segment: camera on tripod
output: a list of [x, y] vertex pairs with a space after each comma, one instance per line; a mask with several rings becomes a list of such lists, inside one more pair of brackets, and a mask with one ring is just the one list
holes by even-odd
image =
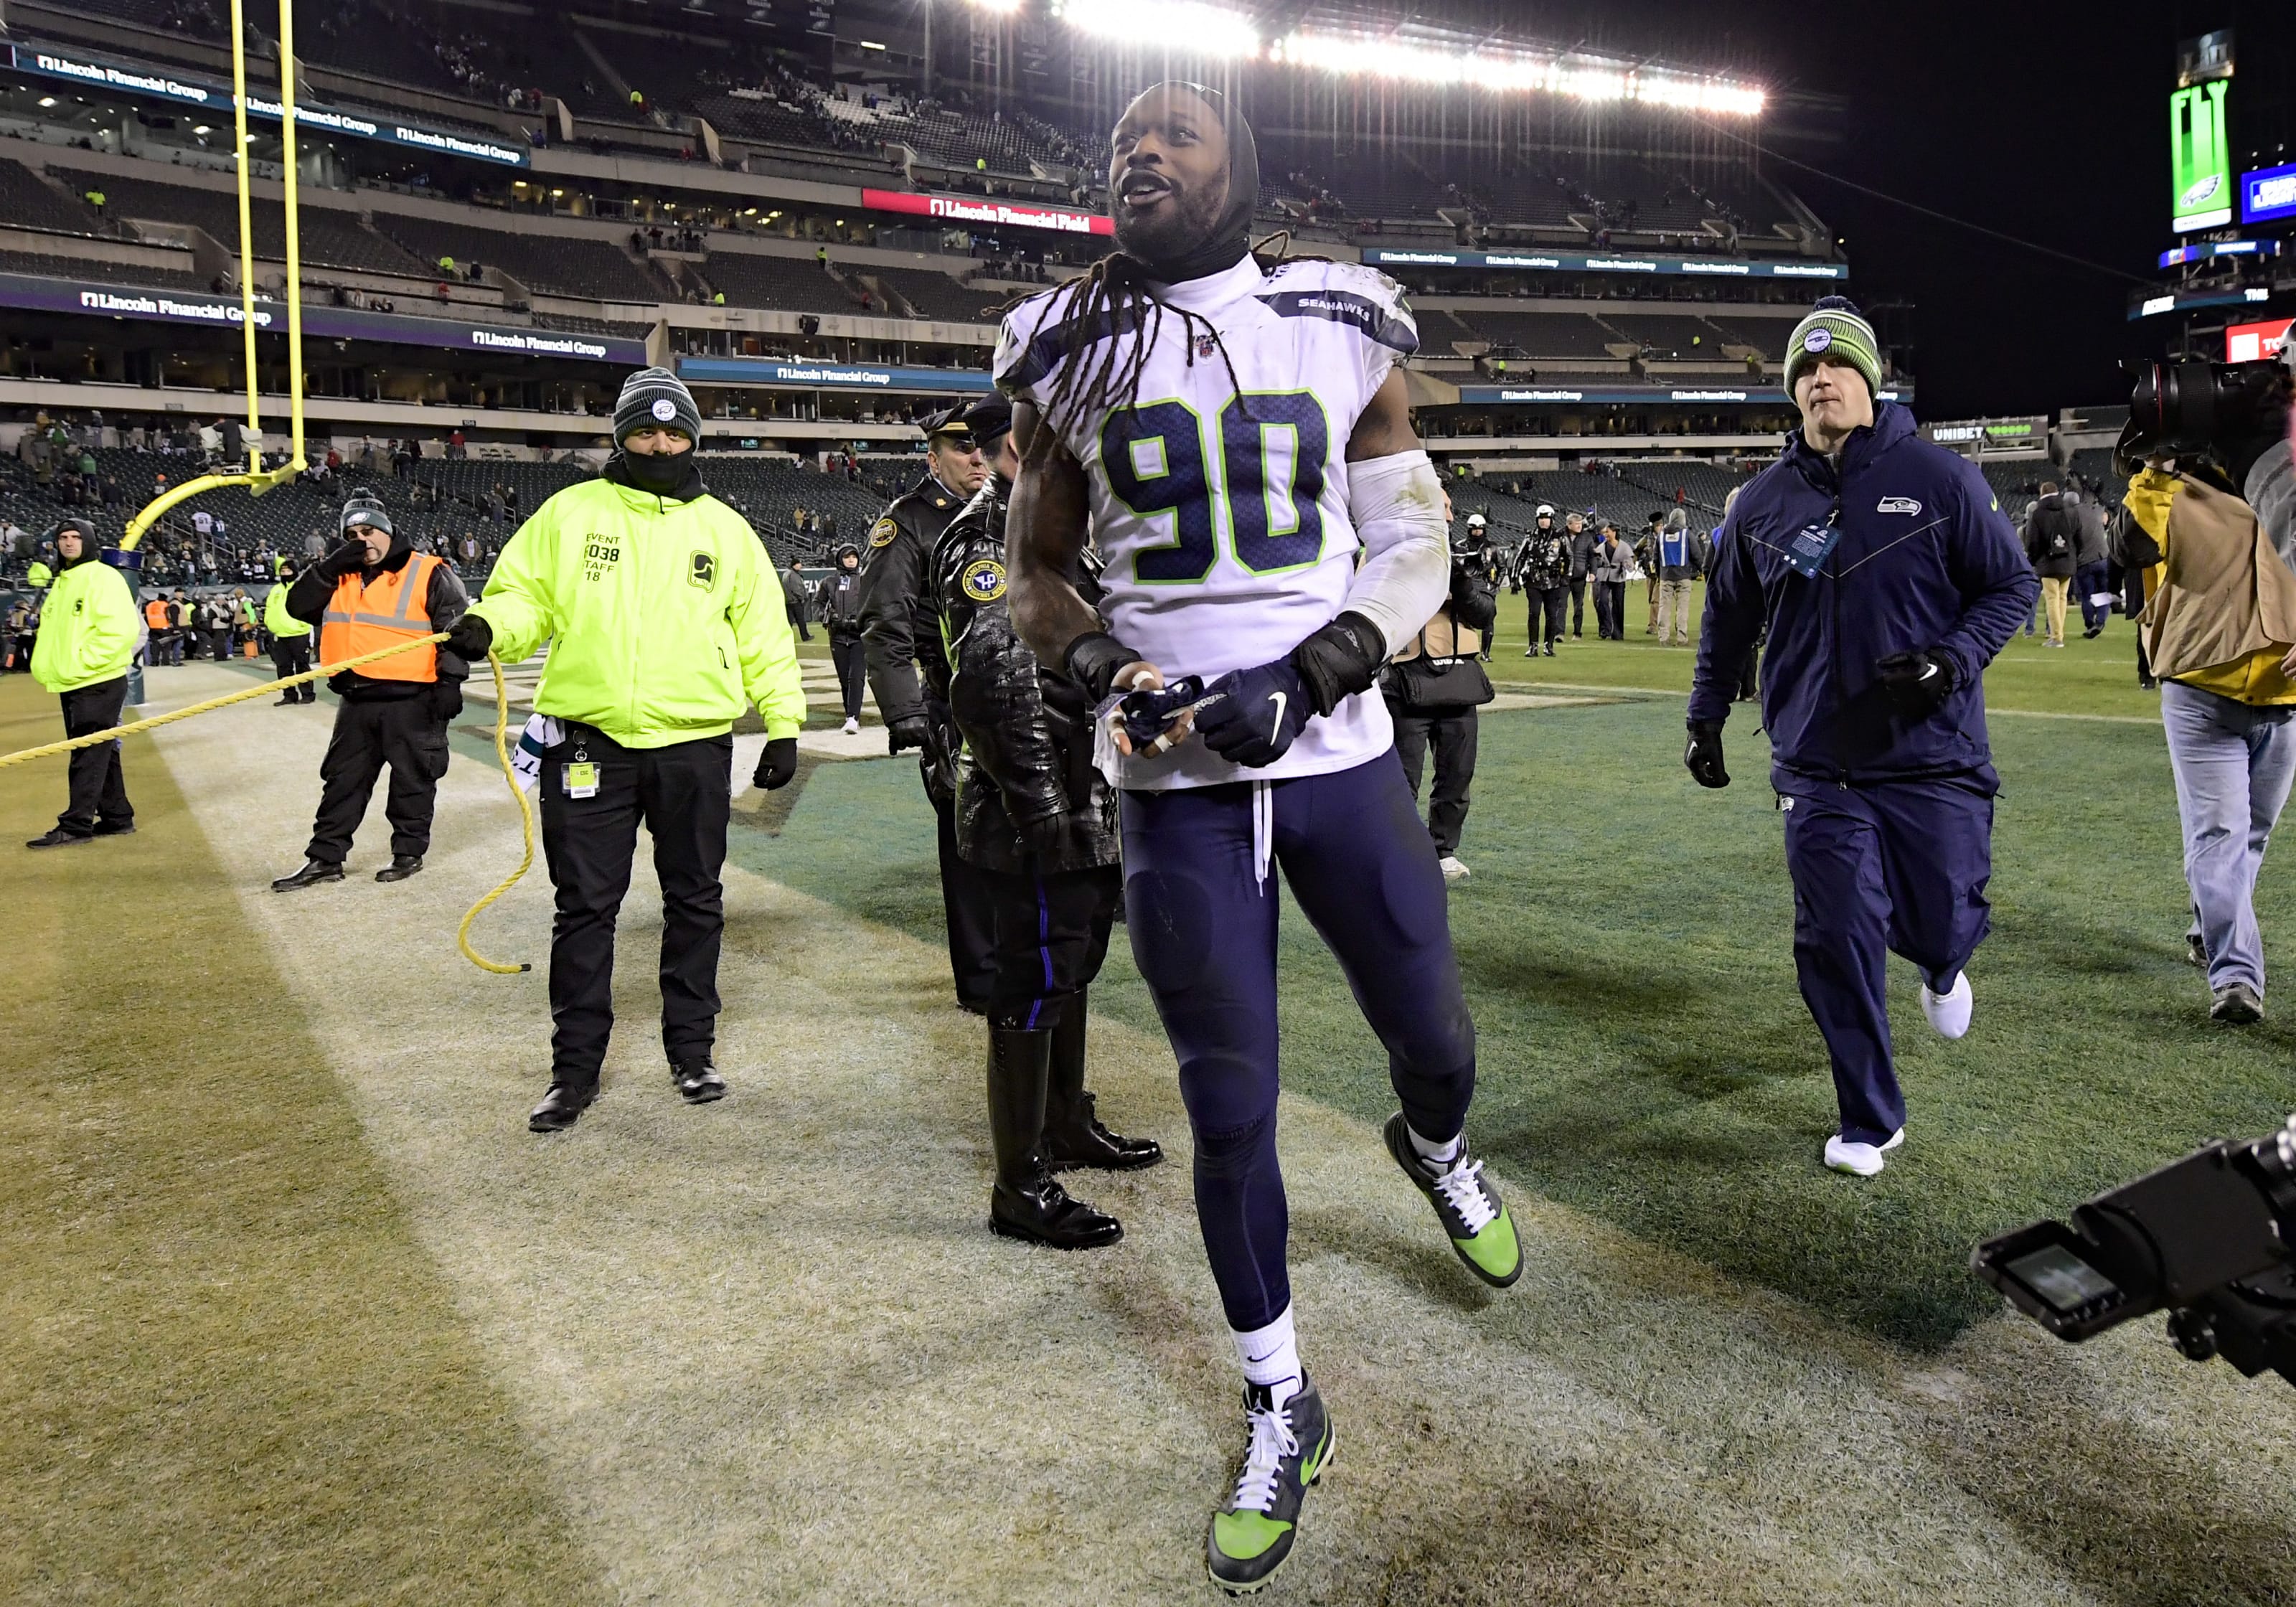
[[2014, 1306], [2062, 1340], [2076, 1342], [2157, 1310], [2168, 1310], [2169, 1338], [2182, 1355], [2200, 1362], [2219, 1355], [2247, 1377], [2269, 1368], [2296, 1384], [2296, 1116], [2281, 1131], [2256, 1141], [2213, 1143], [2185, 1158], [2094, 1199], [2074, 1210], [2070, 1224], [2045, 1220], [1988, 1241], [1974, 1251], [1972, 1268]]

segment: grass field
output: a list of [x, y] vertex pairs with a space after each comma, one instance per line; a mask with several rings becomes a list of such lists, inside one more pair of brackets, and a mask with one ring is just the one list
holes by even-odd
[[[737, 803], [721, 1052], [735, 1097], [698, 1114], [668, 1098], [652, 1040], [650, 883], [627, 906], [609, 1099], [566, 1141], [533, 1142], [520, 1121], [547, 1062], [539, 978], [485, 979], [452, 955], [451, 922], [515, 858], [518, 825], [475, 745], [459, 739], [430, 871], [399, 890], [354, 881], [291, 902], [264, 891], [306, 831], [326, 709], [238, 709], [130, 742], [137, 838], [19, 863], [7, 879], [13, 940], [0, 1128], [0, 1599], [36, 1601], [1186, 1601], [1212, 1599], [1194, 1555], [1232, 1445], [1232, 1378], [1179, 1165], [1095, 1188], [1131, 1230], [1119, 1250], [1080, 1259], [1015, 1250], [984, 1233], [978, 1028], [942, 1004], [931, 822], [909, 762], [820, 762], [786, 812]], [[2214, 1029], [2183, 948], [2177, 834], [2154, 702], [2136, 688], [2127, 623], [2057, 652], [2019, 640], [1988, 678], [2001, 774], [1993, 936], [1972, 965], [1976, 1029], [1940, 1044], [1894, 975], [1909, 1143], [1883, 1177], [1858, 1185], [1816, 1165], [1833, 1109], [1823, 1050], [1793, 988], [1788, 891], [1752, 710], [1730, 723], [1731, 790], [1702, 792], [1678, 765], [1690, 653], [1630, 638], [1525, 661], [1520, 598], [1504, 599], [1494, 676], [1587, 701], [1488, 714], [1453, 917], [1482, 1045], [1474, 1134], [1521, 1217], [1532, 1268], [1504, 1299], [1469, 1284], [1378, 1149], [1385, 1062], [1302, 918], [1284, 923], [1285, 1146], [1303, 1341], [1348, 1443], [1276, 1599], [1327, 1602], [2296, 1602], [2296, 1397], [2173, 1357], [2152, 1323], [2075, 1349], [2007, 1318], [1965, 1270], [1972, 1242], [2220, 1136], [2265, 1131], [2296, 1104], [2287, 1026]], [[1104, 1110], [1186, 1154], [1168, 1052], [1121, 940], [1095, 996]], [[61, 766], [0, 771], [0, 826], [29, 838], [56, 807]], [[541, 958], [547, 890], [527, 886], [487, 918], [483, 947]], [[53, 705], [16, 676], [0, 684], [0, 752], [51, 736]], [[228, 670], [160, 672], [157, 704], [205, 695]], [[2268, 866], [2259, 897], [2268, 942], [2292, 914], [2288, 878]]]

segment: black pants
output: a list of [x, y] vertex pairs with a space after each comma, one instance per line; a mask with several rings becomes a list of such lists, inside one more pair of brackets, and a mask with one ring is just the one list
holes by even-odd
[[[308, 671], [312, 668], [310, 635], [273, 638], [270, 652], [277, 677], [282, 679]], [[306, 703], [316, 702], [316, 682], [305, 682], [299, 686], [288, 688], [284, 695], [288, 700]]]
[[788, 612], [789, 624], [800, 639], [808, 641], [811, 639], [808, 619], [802, 610], [793, 607]]
[[1416, 799], [1427, 751], [1431, 743], [1434, 754], [1434, 773], [1426, 817], [1429, 831], [1439, 856], [1448, 857], [1456, 854], [1471, 801], [1471, 790], [1477, 756], [1479, 727], [1476, 708], [1413, 711], [1390, 701], [1397, 749], [1411, 793]]
[[[566, 742], [544, 752], [541, 782], [543, 843], [556, 898], [548, 985], [554, 1021], [552, 1080], [594, 1088], [613, 1026], [612, 980], [616, 923], [631, 875], [639, 824], [648, 828], [663, 900], [663, 931], [660, 962], [662, 1043], [672, 1063], [709, 1056], [720, 1004], [717, 981], [724, 925], [721, 877], [730, 812], [732, 740], [729, 734], [649, 749], [627, 749], [594, 731], [576, 727]], [[568, 764], [594, 763], [598, 768], [595, 795], [577, 799], [566, 793]]]
[[988, 1011], [993, 1026], [1047, 1029], [1058, 1025], [1069, 1005], [1096, 978], [1105, 959], [1115, 914], [1123, 895], [1121, 869], [1112, 865], [1085, 870], [1034, 874], [975, 869], [992, 906], [994, 975]]
[[1595, 601], [1599, 635], [1606, 638], [1622, 640], [1626, 586], [1624, 581], [1599, 580], [1595, 583]]
[[[1565, 610], [1568, 594], [1567, 588], [1559, 586], [1530, 593], [1532, 619], [1530, 631], [1531, 645], [1559, 642], [1564, 634]], [[1543, 637], [1538, 626], [1543, 611], [1544, 632]]]
[[[124, 786], [119, 740], [73, 750], [68, 759], [69, 803], [58, 820], [59, 827], [78, 836], [91, 835], [98, 824], [120, 828], [132, 824], [134, 812]], [[66, 738], [86, 735], [119, 724], [127, 692], [127, 678], [124, 676], [60, 694]]]
[[230, 655], [230, 642], [231, 631], [227, 628], [215, 628], [208, 632], [212, 657], [216, 661], [225, 661]]
[[411, 697], [386, 700], [344, 700], [339, 703], [332, 735], [321, 768], [323, 792], [307, 855], [312, 860], [339, 865], [347, 859], [356, 831], [366, 815], [373, 785], [387, 765], [390, 772], [385, 806], [393, 856], [423, 856], [429, 847], [438, 782], [449, 763], [445, 719], [433, 715], [428, 689]]
[[[1569, 584], [1571, 615], [1571, 635], [1575, 637], [1583, 636], [1584, 607], [1587, 583], [1584, 576], [1571, 579]], [[1599, 608], [1598, 604], [1598, 629], [1599, 626]]]
[[978, 1012], [988, 1008], [995, 980], [995, 896], [982, 870], [961, 858], [956, 847], [953, 803], [932, 799], [938, 816], [938, 849], [947, 939], [955, 991], [960, 1005]]
[[840, 685], [845, 718], [857, 719], [861, 712], [866, 681], [866, 668], [864, 642], [859, 635], [832, 633], [830, 637], [833, 662]]

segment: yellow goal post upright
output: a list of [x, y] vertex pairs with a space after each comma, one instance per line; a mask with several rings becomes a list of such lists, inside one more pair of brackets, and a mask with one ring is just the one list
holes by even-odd
[[[242, 471], [203, 474], [171, 488], [146, 504], [128, 521], [119, 545], [133, 552], [148, 529], [170, 509], [203, 492], [228, 486], [245, 486], [254, 496], [294, 480], [306, 467], [296, 130], [296, 61], [293, 41], [292, 0], [280, 0], [277, 45], [281, 100], [291, 449], [286, 463], [267, 471], [260, 467], [259, 447]], [[249, 434], [259, 441], [261, 427], [254, 293], [255, 270], [251, 221], [251, 156], [249, 130], [244, 0], [230, 0], [242, 331]]]

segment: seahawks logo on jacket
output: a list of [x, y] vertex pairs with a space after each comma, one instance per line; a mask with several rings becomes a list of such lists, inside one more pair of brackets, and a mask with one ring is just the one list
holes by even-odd
[[1004, 567], [996, 561], [984, 559], [968, 564], [961, 573], [960, 583], [966, 596], [976, 604], [987, 604], [1001, 599], [1005, 594], [1006, 578]]
[[690, 554], [689, 582], [696, 587], [706, 591], [714, 589], [717, 560], [712, 553], [696, 550]]
[[872, 529], [869, 538], [869, 545], [873, 549], [882, 548], [890, 545], [899, 532], [898, 523], [891, 516], [888, 515], [881, 518]]

